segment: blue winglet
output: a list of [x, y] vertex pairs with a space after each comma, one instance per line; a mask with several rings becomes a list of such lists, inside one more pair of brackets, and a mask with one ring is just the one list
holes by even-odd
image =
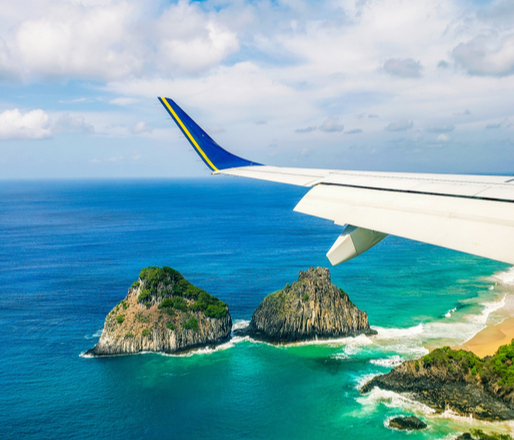
[[231, 168], [242, 167], [256, 165], [263, 165], [239, 157], [232, 154], [222, 148], [185, 113], [171, 98], [159, 97], [159, 100], [168, 112], [203, 161], [212, 171], [216, 171]]

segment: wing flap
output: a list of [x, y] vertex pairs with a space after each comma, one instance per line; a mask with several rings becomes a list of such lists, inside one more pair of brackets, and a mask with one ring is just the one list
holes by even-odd
[[295, 211], [331, 220], [340, 225], [348, 224], [388, 234], [428, 243], [508, 263], [514, 264], [514, 203], [509, 203], [479, 199], [420, 194], [359, 188], [353, 188], [320, 184], [311, 189], [295, 208]]

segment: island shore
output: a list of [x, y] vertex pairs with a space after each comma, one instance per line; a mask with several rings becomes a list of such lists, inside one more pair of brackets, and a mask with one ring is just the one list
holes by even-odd
[[500, 323], [496, 325], [488, 326], [479, 332], [472, 338], [470, 340], [455, 348], [461, 348], [472, 352], [482, 358], [486, 356], [492, 356], [500, 346], [510, 343], [514, 337], [514, 317], [511, 316]]

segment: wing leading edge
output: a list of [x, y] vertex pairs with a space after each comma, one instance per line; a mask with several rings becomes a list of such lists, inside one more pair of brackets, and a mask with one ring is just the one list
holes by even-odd
[[236, 156], [223, 149], [198, 126], [178, 105], [168, 98], [158, 98], [198, 154], [214, 174], [224, 174], [310, 187], [309, 191], [295, 207], [295, 211], [330, 220], [340, 225], [347, 225], [326, 256], [334, 265], [348, 260], [364, 252], [390, 234], [468, 253], [504, 262], [514, 264], [514, 178], [510, 176], [483, 176], [366, 172], [265, 166]]

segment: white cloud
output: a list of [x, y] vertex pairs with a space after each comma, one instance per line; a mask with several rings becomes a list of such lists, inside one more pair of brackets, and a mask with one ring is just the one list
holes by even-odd
[[145, 122], [141, 121], [132, 126], [130, 131], [134, 134], [150, 133], [152, 130], [152, 128], [148, 126]]
[[39, 109], [33, 110], [23, 114], [17, 108], [13, 110], [7, 110], [0, 114], [0, 139], [41, 139], [50, 137], [52, 133], [50, 127], [50, 118], [43, 110]]
[[443, 133], [438, 136], [436, 140], [438, 141], [436, 142], [447, 142], [449, 141], [449, 137], [448, 135]]
[[339, 117], [328, 117], [318, 128], [318, 130], [325, 132], [341, 132], [344, 130], [344, 126], [341, 121]]
[[492, 36], [479, 35], [466, 43], [461, 43], [453, 50], [452, 54], [455, 60], [456, 64], [464, 68], [470, 75], [499, 76], [499, 77], [514, 74], [514, 36], [502, 39]]
[[401, 131], [405, 131], [410, 129], [413, 128], [413, 123], [414, 122], [403, 119], [396, 122], [389, 123], [385, 128], [385, 130], [393, 132]]
[[141, 73], [142, 60], [138, 57], [140, 46], [132, 37], [126, 26], [133, 8], [122, 2], [116, 4], [89, 7], [54, 4], [43, 17], [26, 20], [19, 24], [11, 41], [12, 55], [11, 63], [19, 69], [22, 76], [41, 75], [50, 77], [75, 76], [90, 78], [117, 78], [131, 74]]
[[419, 61], [418, 62], [411, 58], [407, 59], [390, 59], [385, 62], [383, 66], [383, 70], [391, 75], [400, 77], [405, 78], [417, 78], [421, 77], [422, 66]]
[[71, 115], [68, 113], [64, 113], [66, 114], [62, 114], [52, 126], [52, 132], [55, 133], [63, 132], [74, 133], [80, 132], [83, 133], [94, 133], [94, 128], [92, 124], [86, 123], [85, 118], [80, 115]]
[[7, 110], [0, 114], [0, 139], [45, 139], [59, 133], [94, 133], [94, 126], [86, 122], [84, 117], [79, 115], [71, 115], [67, 113], [62, 114], [53, 122], [51, 117], [45, 111], [38, 109], [22, 113], [18, 108], [11, 110]]
[[134, 104], [139, 102], [139, 99], [134, 98], [130, 97], [119, 97], [109, 101], [110, 104], [112, 104], [120, 106], [125, 106]]

